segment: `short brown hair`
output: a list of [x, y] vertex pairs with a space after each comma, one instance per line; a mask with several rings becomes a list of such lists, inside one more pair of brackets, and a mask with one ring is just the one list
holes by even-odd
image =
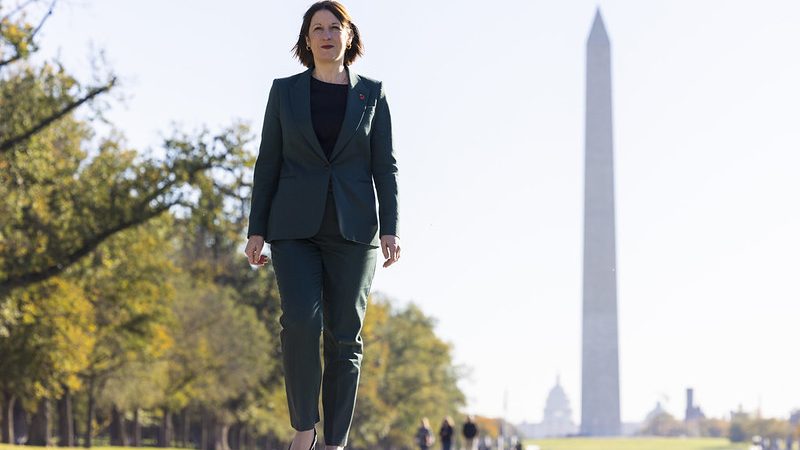
[[351, 47], [345, 50], [344, 61], [344, 65], [348, 66], [360, 56], [363, 54], [363, 47], [358, 28], [353, 22], [344, 5], [336, 1], [327, 0], [314, 3], [304, 14], [303, 20], [297, 42], [293, 48], [293, 52], [303, 65], [310, 68], [314, 65], [314, 61], [312, 51], [306, 48], [307, 45], [306, 40], [310, 26], [311, 19], [316, 12], [323, 9], [330, 11], [342, 24], [342, 25], [351, 29], [353, 36], [351, 43]]

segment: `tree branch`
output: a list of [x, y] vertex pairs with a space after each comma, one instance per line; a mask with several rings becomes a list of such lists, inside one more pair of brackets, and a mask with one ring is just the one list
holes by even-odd
[[57, 263], [33, 272], [27, 273], [23, 275], [9, 278], [0, 284], [0, 298], [13, 289], [26, 286], [38, 282], [43, 281], [62, 272], [71, 265], [90, 253], [108, 238], [116, 233], [134, 226], [139, 225], [156, 216], [166, 211], [174, 205], [174, 203], [169, 203], [152, 210], [147, 213], [133, 219], [122, 222], [98, 234], [75, 250], [67, 255]]
[[[48, 18], [51, 16], [57, 0], [53, 0], [47, 12], [33, 31], [25, 39], [29, 45], [33, 46], [34, 44], [33, 40], [36, 35], [41, 29]], [[6, 60], [0, 61], [0, 69], [4, 66], [12, 63], [21, 58], [22, 54], [17, 50], [15, 45], [15, 55]], [[27, 2], [22, 4], [14, 11], [6, 15], [5, 19], [37, 0], [30, 0]]]
[[30, 4], [38, 2], [40, 0], [27, 0], [18, 6], [7, 14], [1, 19], [0, 20], [1, 21], [8, 19], [15, 14], [26, 8]]
[[61, 118], [88, 101], [100, 94], [109, 91], [116, 83], [117, 79], [114, 77], [105, 85], [91, 89], [86, 95], [77, 101], [70, 104], [54, 114], [44, 119], [27, 131], [22, 134], [0, 142], [0, 153], [7, 152], [16, 145], [25, 141], [51, 124]]

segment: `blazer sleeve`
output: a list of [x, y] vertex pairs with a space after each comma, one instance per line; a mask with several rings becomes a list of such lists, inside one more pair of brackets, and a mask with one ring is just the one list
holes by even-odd
[[254, 168], [249, 223], [247, 237], [258, 235], [266, 238], [267, 221], [269, 216], [271, 204], [278, 183], [282, 161], [282, 131], [280, 121], [280, 99], [278, 81], [274, 80], [271, 87], [265, 113], [258, 156]]
[[398, 169], [392, 139], [391, 117], [383, 86], [379, 83], [379, 94], [370, 138], [371, 152], [371, 169], [379, 204], [379, 236], [390, 235], [398, 236], [398, 188], [397, 179]]

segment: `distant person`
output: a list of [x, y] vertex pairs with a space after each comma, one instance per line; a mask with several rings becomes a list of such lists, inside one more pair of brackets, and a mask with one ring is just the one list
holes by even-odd
[[764, 447], [762, 445], [762, 440], [760, 436], [757, 435], [752, 438], [752, 443], [748, 450], [763, 450]]
[[462, 429], [462, 434], [464, 438], [465, 442], [465, 450], [474, 450], [475, 446], [475, 440], [478, 434], [478, 429], [476, 425], [473, 421], [472, 416], [468, 415]]
[[427, 450], [433, 445], [435, 441], [432, 429], [431, 429], [429, 421], [427, 417], [423, 417], [421, 420], [421, 424], [416, 433], [415, 438], [418, 447], [422, 450]]
[[439, 434], [441, 445], [442, 450], [451, 450], [452, 444], [452, 439], [454, 430], [453, 426], [454, 424], [453, 419], [449, 416], [444, 418], [439, 430]]

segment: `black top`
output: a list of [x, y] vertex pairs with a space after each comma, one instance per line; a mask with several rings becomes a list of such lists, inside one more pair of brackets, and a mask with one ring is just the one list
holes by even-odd
[[465, 438], [470, 439], [474, 438], [478, 433], [478, 432], [477, 428], [475, 424], [471, 422], [466, 422], [463, 427], [462, 432]]
[[321, 81], [311, 77], [310, 99], [311, 103], [311, 117], [314, 130], [319, 142], [327, 157], [330, 158], [341, 128], [344, 117], [347, 99], [348, 84], [334, 84]]
[[449, 424], [445, 422], [440, 428], [439, 433], [442, 443], [451, 443], [453, 431], [453, 428]]

